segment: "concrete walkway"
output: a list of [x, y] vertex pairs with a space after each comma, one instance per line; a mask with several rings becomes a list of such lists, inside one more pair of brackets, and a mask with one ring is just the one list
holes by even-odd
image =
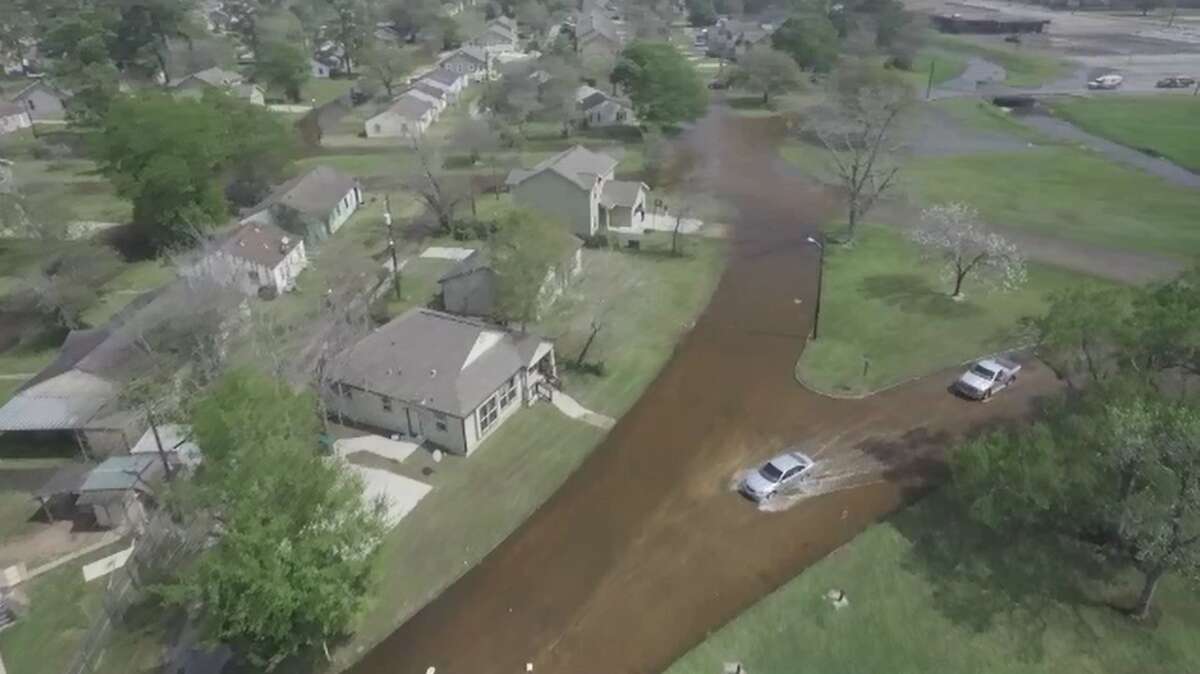
[[565, 393], [561, 391], [554, 391], [551, 402], [558, 410], [567, 416], [605, 430], [611, 429], [615, 424], [615, 419], [589, 410]]

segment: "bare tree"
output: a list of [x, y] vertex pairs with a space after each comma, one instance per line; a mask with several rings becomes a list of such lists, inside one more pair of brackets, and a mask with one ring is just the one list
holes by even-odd
[[859, 221], [887, 191], [894, 187], [899, 169], [893, 158], [892, 135], [899, 117], [911, 98], [911, 93], [905, 88], [884, 84], [873, 84], [859, 89], [852, 94], [838, 97], [835, 105], [817, 116], [811, 130], [827, 151], [839, 182], [846, 192], [848, 211], [847, 239], [853, 239]]
[[958, 202], [929, 207], [923, 211], [921, 223], [909, 232], [909, 237], [922, 248], [926, 255], [941, 261], [943, 274], [953, 285], [951, 296], [957, 299], [962, 296], [963, 283], [969, 276], [988, 286], [1006, 290], [1018, 288], [1026, 281], [1025, 263], [1016, 246], [998, 234], [988, 231], [973, 207]]
[[462, 186], [442, 172], [444, 163], [440, 155], [418, 138], [414, 137], [410, 142], [416, 161], [415, 167], [400, 180], [405, 187], [418, 195], [442, 231], [452, 234], [456, 234], [455, 210], [465, 197]]

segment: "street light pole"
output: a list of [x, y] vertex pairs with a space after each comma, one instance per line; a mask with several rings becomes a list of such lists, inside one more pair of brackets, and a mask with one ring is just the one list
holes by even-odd
[[817, 247], [819, 251], [819, 261], [818, 272], [817, 295], [815, 303], [812, 336], [812, 340], [817, 341], [819, 334], [819, 325], [821, 309], [821, 304], [823, 292], [823, 277], [825, 250], [826, 244], [824, 234], [819, 234], [817, 239], [811, 236], [807, 237], [807, 242]]
[[395, 296], [397, 300], [402, 300], [401, 284], [395, 238], [393, 230], [393, 221], [390, 206], [390, 195], [385, 195], [385, 205], [384, 220], [387, 228], [389, 252], [392, 264], [392, 277]]

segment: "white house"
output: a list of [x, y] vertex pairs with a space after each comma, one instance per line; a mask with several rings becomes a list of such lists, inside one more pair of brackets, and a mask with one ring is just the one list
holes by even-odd
[[13, 96], [12, 101], [23, 105], [27, 111], [32, 121], [44, 121], [61, 120], [66, 117], [66, 108], [70, 95], [63, 90], [40, 79], [28, 85]]
[[193, 98], [200, 98], [206, 89], [215, 89], [224, 91], [233, 96], [255, 105], [265, 105], [265, 94], [262, 88], [255, 84], [246, 82], [240, 73], [225, 70], [218, 67], [212, 67], [188, 75], [172, 84], [172, 91], [177, 96]]
[[422, 76], [419, 80], [446, 92], [446, 97], [450, 103], [456, 102], [468, 83], [468, 77], [444, 68], [439, 67]]
[[331, 59], [323, 56], [315, 56], [310, 59], [310, 73], [313, 78], [323, 79], [331, 77], [333, 73], [337, 71], [340, 64], [335, 59]]
[[264, 293], [277, 295], [292, 289], [298, 276], [308, 264], [303, 239], [270, 223], [250, 222], [239, 226], [214, 250], [203, 257], [186, 275], [192, 277], [203, 275], [220, 285], [232, 287], [249, 296], [260, 296]]
[[506, 16], [501, 16], [487, 23], [482, 33], [471, 40], [471, 44], [484, 49], [490, 53], [513, 52], [518, 51], [518, 34], [516, 21]]
[[29, 114], [24, 105], [17, 103], [10, 103], [0, 102], [0, 135], [11, 133], [32, 126], [32, 121]]
[[412, 82], [407, 91], [412, 92], [419, 91], [439, 101], [440, 109], [444, 110], [450, 103], [449, 95], [446, 89], [441, 88], [428, 81], [419, 79]]
[[392, 137], [411, 138], [421, 136], [435, 120], [438, 110], [435, 105], [415, 95], [406, 93], [401, 95], [384, 111], [367, 119], [364, 125], [367, 138]]
[[431, 87], [418, 87], [414, 85], [403, 91], [400, 95], [414, 97], [430, 104], [435, 108], [434, 121], [438, 118], [448, 105], [444, 92], [435, 88], [430, 92]]
[[485, 49], [477, 46], [467, 45], [455, 51], [441, 61], [439, 65], [443, 68], [467, 77], [472, 81], [479, 81], [487, 77], [490, 70], [491, 60], [491, 54]]
[[553, 343], [533, 334], [513, 332], [490, 323], [423, 308], [414, 308], [389, 322], [334, 358], [328, 369], [328, 382], [320, 392], [331, 415], [412, 438], [460, 454], [469, 455], [521, 406], [552, 395], [550, 387], [557, 379]]
[[585, 240], [610, 227], [635, 228], [644, 221], [648, 188], [644, 183], [633, 181], [618, 181], [613, 178], [617, 161], [605, 154], [593, 152], [577, 145], [539, 163], [531, 169], [514, 169], [505, 181], [513, 195], [515, 202], [564, 221], [573, 233]]
[[362, 187], [356, 179], [328, 166], [316, 166], [305, 173], [289, 180], [277, 187], [260, 203], [243, 213], [240, 222], [271, 224], [311, 241], [320, 241], [334, 234], [351, 216], [364, 201]]

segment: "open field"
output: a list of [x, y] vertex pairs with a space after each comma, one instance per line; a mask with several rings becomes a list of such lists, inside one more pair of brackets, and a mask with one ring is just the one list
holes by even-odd
[[1052, 82], [1070, 74], [1072, 70], [1070, 64], [1055, 55], [1022, 45], [1013, 45], [996, 40], [973, 39], [930, 33], [929, 42], [932, 47], [964, 57], [977, 56], [1004, 68], [1006, 72], [1005, 84], [1016, 87], [1035, 87]]
[[924, 262], [918, 249], [894, 229], [871, 225], [861, 230], [857, 241], [850, 247], [831, 245], [827, 251], [819, 339], [809, 342], [797, 365], [797, 376], [805, 385], [817, 391], [838, 395], [859, 395], [978, 357], [1019, 346], [1018, 319], [1042, 312], [1046, 293], [1091, 280], [1086, 277], [1039, 265], [1030, 265], [1027, 285], [1014, 292], [989, 292], [968, 280], [964, 288], [967, 299], [956, 301], [949, 296], [950, 286], [940, 275], [936, 262]]
[[77, 220], [126, 223], [131, 214], [131, 204], [117, 196], [108, 180], [96, 173], [96, 164], [65, 150], [54, 150], [63, 156], [50, 156], [44, 148], [61, 146], [65, 139], [71, 139], [74, 134], [67, 132], [59, 132], [41, 139], [34, 137], [31, 131], [27, 129], [0, 137], [0, 157], [14, 161], [13, 174], [16, 183], [22, 191], [30, 196], [51, 199], [69, 215]]
[[1089, 132], [1130, 147], [1151, 151], [1195, 172], [1200, 172], [1200, 97], [1188, 96], [1128, 96], [1130, 97], [1065, 98], [1055, 99], [1049, 103], [1054, 113], [1072, 122]]
[[[971, 672], [977, 674], [1095, 674], [1168, 673], [1193, 671], [1200, 658], [1200, 642], [1193, 637], [1200, 628], [1200, 594], [1181, 579], [1168, 576], [1157, 595], [1158, 614], [1151, 624], [1136, 624], [1105, 604], [1131, 604], [1137, 579], [1120, 576], [1103, 583], [1077, 572], [1087, 564], [1082, 555], [1056, 541], [1025, 539], [1014, 545], [962, 522], [944, 496], [934, 495], [874, 526], [721, 628], [670, 667], [665, 674], [708, 674], [721, 671], [722, 662], [742, 662], [749, 673], [784, 672], [927, 674], [935, 672]], [[845, 591], [850, 605], [838, 611], [823, 596], [833, 588]]]
[[1200, 209], [1200, 192], [1170, 185], [1162, 179], [1112, 163], [1086, 151], [1065, 147], [1042, 147], [1017, 153], [996, 153], [915, 159], [908, 164], [902, 179], [910, 197], [923, 204], [963, 201], [976, 207], [989, 223], [1007, 228], [1024, 229], [1043, 235], [1086, 242], [1117, 249], [1189, 256], [1200, 253], [1200, 231], [1195, 226], [1195, 215]]

